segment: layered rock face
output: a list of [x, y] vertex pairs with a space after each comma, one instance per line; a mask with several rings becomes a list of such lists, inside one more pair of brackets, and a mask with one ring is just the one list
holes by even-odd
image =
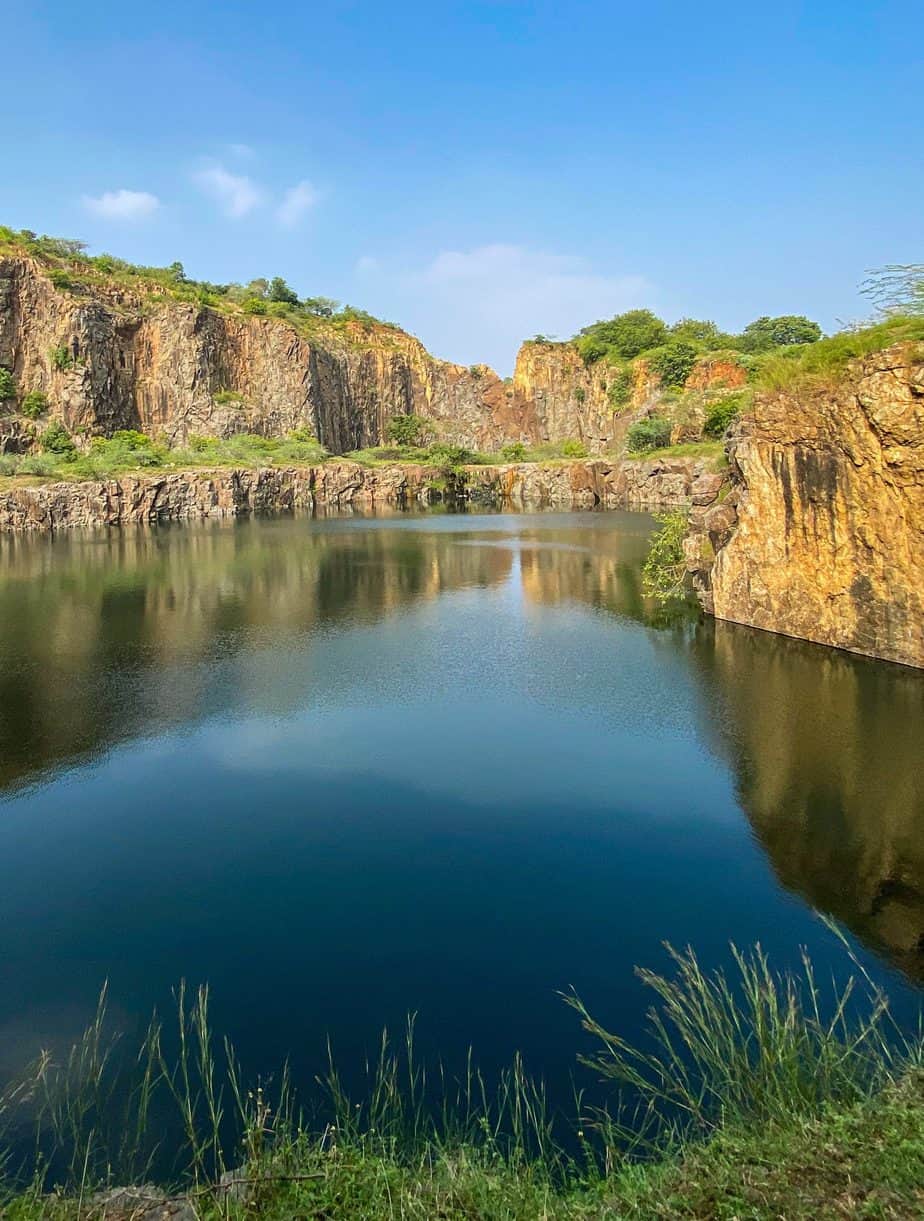
[[727, 498], [701, 514], [689, 556], [703, 588], [704, 603], [717, 617], [915, 666], [924, 664], [924, 353], [906, 343], [860, 359], [835, 388], [761, 395], [729, 446], [732, 490]]
[[445, 499], [519, 508], [592, 508], [597, 506], [654, 509], [691, 504], [698, 490], [712, 478], [700, 463], [691, 460], [613, 463], [598, 461], [468, 467], [448, 488], [439, 469], [410, 464], [371, 468], [344, 459], [302, 468], [231, 469], [128, 476], [99, 481], [46, 483], [38, 486], [14, 485], [0, 492], [0, 532], [37, 531], [300, 511], [421, 507]]
[[511, 423], [511, 401], [501, 380], [487, 368], [471, 370], [432, 358], [417, 340], [396, 328], [350, 323], [337, 327], [318, 321], [308, 336], [280, 319], [224, 313], [181, 303], [169, 297], [138, 296], [114, 286], [68, 291], [58, 291], [32, 259], [0, 259], [0, 363], [11, 369], [21, 390], [43, 390], [70, 431], [104, 435], [130, 427], [179, 444], [193, 434], [224, 436], [243, 431], [272, 436], [307, 427], [335, 454], [383, 442], [388, 420], [397, 414], [416, 414], [433, 421], [441, 439], [473, 448], [495, 448], [517, 430]]

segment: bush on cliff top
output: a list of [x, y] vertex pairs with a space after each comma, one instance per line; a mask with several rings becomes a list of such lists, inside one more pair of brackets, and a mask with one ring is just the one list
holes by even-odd
[[821, 327], [804, 316], [761, 317], [749, 324], [739, 336], [722, 332], [713, 321], [683, 318], [670, 327], [648, 309], [637, 309], [595, 323], [582, 329], [573, 341], [585, 363], [589, 365], [605, 358], [611, 361], [632, 360], [641, 356], [651, 359], [653, 368], [666, 386], [682, 385], [691, 371], [697, 355], [720, 350], [757, 354], [796, 344], [813, 343], [821, 337]]

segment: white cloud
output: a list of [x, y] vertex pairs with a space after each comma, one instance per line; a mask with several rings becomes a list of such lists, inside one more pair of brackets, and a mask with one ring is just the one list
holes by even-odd
[[319, 198], [319, 194], [309, 181], [303, 180], [285, 192], [282, 202], [278, 208], [276, 214], [278, 222], [288, 228], [295, 227], [301, 220], [306, 212], [316, 204]]
[[198, 187], [215, 200], [226, 215], [232, 218], [242, 218], [263, 202], [263, 190], [247, 176], [233, 174], [220, 164], [216, 163], [197, 171], [192, 177]]
[[568, 338], [587, 323], [652, 301], [653, 288], [643, 277], [633, 274], [604, 274], [596, 270], [582, 257], [549, 253], [518, 245], [496, 243], [464, 251], [442, 251], [423, 270], [404, 275], [408, 304], [403, 310], [390, 309], [408, 323], [435, 352], [466, 364], [485, 361], [504, 374], [512, 369], [514, 355], [521, 341], [539, 332]]
[[158, 210], [161, 205], [159, 199], [149, 192], [120, 189], [115, 191], [105, 192], [98, 197], [84, 196], [83, 201], [85, 208], [95, 215], [105, 219], [131, 221], [144, 219]]

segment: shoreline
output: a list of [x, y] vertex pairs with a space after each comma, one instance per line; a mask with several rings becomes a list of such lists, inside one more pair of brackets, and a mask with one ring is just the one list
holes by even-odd
[[0, 485], [0, 533], [51, 532], [67, 529], [283, 513], [296, 511], [423, 507], [435, 504], [485, 504], [514, 509], [556, 507], [564, 509], [623, 508], [651, 511], [711, 502], [717, 498], [725, 477], [703, 458], [678, 457], [631, 460], [592, 459], [468, 466], [448, 474], [435, 466], [401, 463], [373, 468], [350, 460], [333, 459], [311, 466], [203, 469], [118, 475], [107, 479]]

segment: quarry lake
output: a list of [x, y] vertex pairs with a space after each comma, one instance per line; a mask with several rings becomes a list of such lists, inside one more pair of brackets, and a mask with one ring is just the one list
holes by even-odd
[[64, 1048], [90, 1019], [102, 981], [109, 979], [111, 1021], [135, 1033], [180, 980], [210, 983], [214, 1027], [234, 1040], [248, 1073], [269, 1073], [289, 1057], [295, 1081], [309, 1084], [326, 1063], [328, 1035], [343, 1076], [355, 1076], [385, 1025], [397, 1030], [416, 1012], [418, 1051], [459, 1070], [469, 1047], [489, 1074], [518, 1052], [564, 1106], [584, 1036], [558, 993], [574, 987], [601, 1022], [631, 1038], [639, 1033], [648, 999], [632, 968], [667, 966], [662, 942], [694, 946], [708, 966], [728, 962], [728, 942], [761, 943], [779, 967], [795, 966], [804, 945], [825, 977], [850, 965], [813, 907], [844, 922], [861, 961], [909, 1013], [924, 969], [924, 674], [650, 605], [641, 595], [641, 567], [654, 521], [643, 514], [602, 513], [256, 520], [0, 542], [0, 1078], [42, 1047]]

